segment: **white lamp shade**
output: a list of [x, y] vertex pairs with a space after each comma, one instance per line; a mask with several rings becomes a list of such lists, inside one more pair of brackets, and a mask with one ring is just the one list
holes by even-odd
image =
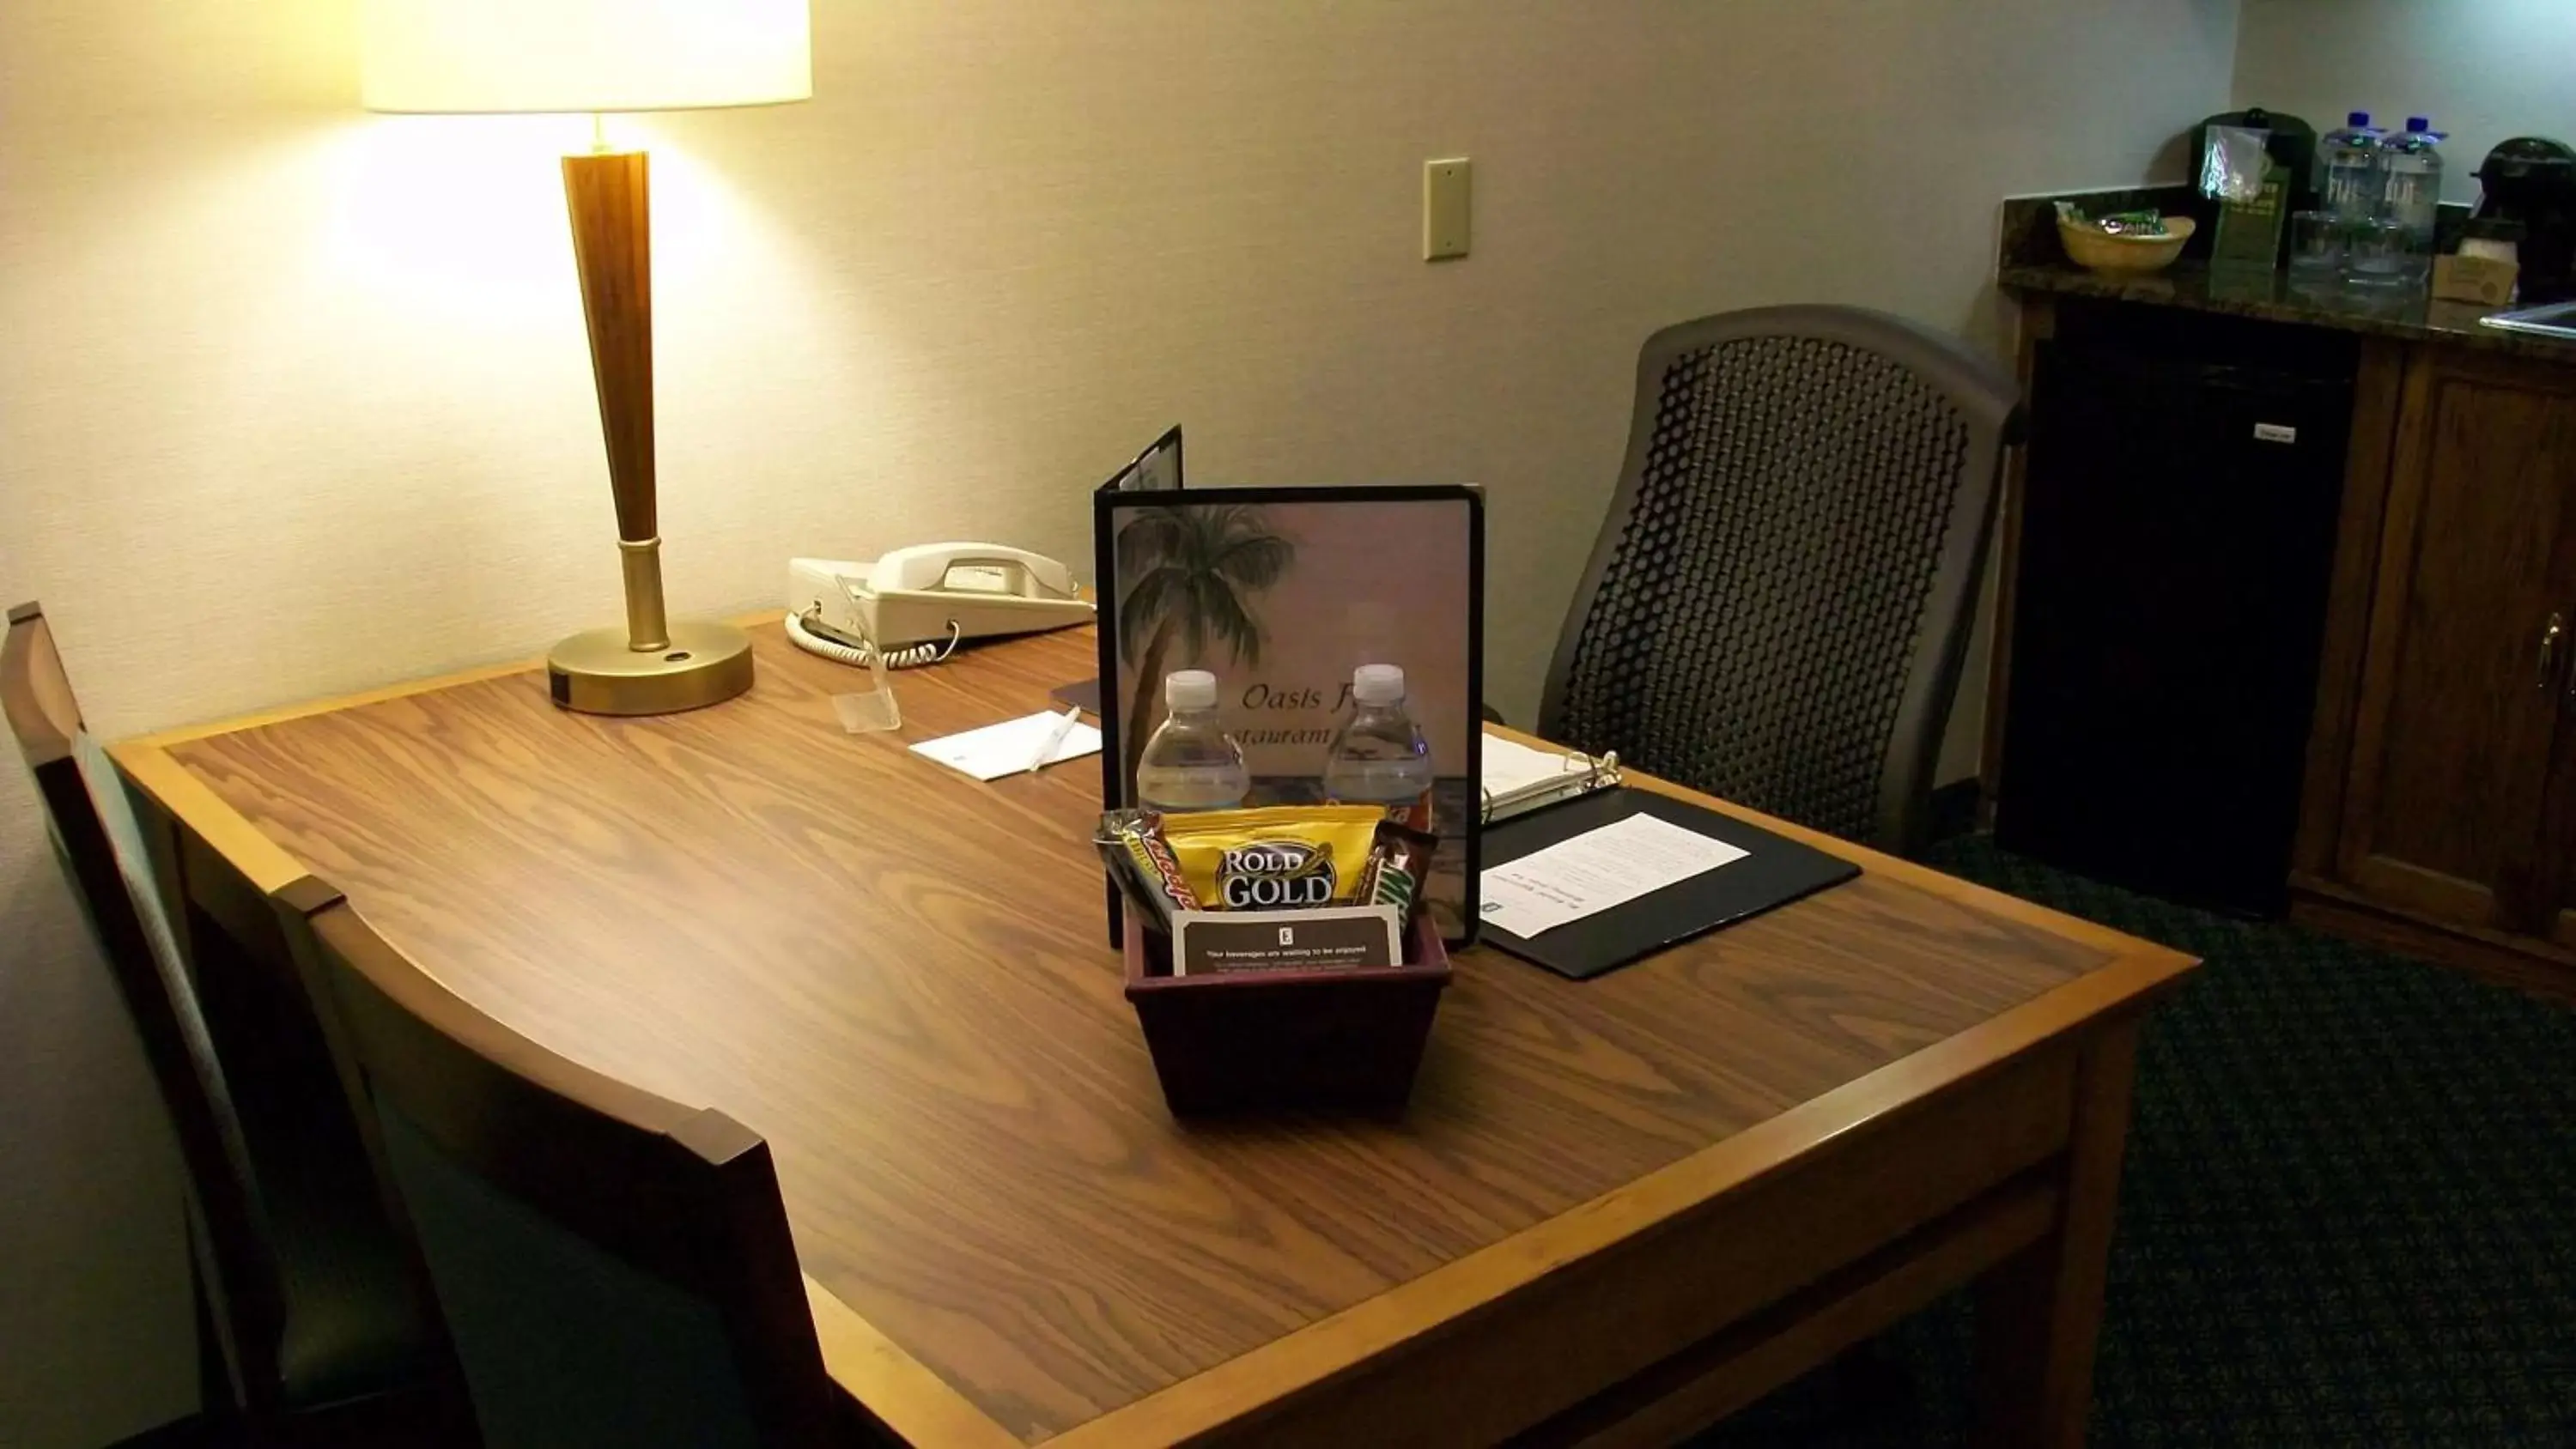
[[370, 110], [397, 112], [505, 112], [624, 111], [754, 105], [806, 100], [811, 96], [809, 0], [361, 0], [362, 102]]

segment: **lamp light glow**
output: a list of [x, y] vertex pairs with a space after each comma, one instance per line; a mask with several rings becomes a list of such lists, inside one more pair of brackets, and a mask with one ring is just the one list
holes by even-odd
[[[361, 0], [361, 97], [370, 110], [405, 112], [601, 112], [773, 104], [807, 99], [812, 94], [808, 0]], [[612, 150], [596, 136], [591, 151], [561, 160], [615, 514], [626, 620], [623, 627], [587, 630], [560, 641], [548, 655], [548, 689], [557, 706], [590, 713], [648, 716], [716, 704], [753, 687], [751, 639], [731, 624], [669, 620], [664, 600], [655, 442], [648, 159], [642, 150]]]
[[361, 0], [361, 100], [369, 110], [393, 112], [602, 112], [764, 105], [806, 100], [812, 96], [809, 0]]

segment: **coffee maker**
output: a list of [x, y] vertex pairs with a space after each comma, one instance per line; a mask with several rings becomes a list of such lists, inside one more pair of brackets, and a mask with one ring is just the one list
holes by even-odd
[[2490, 151], [2476, 174], [2483, 191], [2473, 216], [2517, 224], [2524, 233], [2518, 247], [2521, 301], [2524, 306], [2576, 300], [2576, 148], [2548, 138], [2522, 137], [2501, 142]]

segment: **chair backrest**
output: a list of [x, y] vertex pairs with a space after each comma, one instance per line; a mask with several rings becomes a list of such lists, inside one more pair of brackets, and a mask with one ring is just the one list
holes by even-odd
[[439, 984], [373, 931], [329, 885], [306, 877], [274, 896], [310, 986], [328, 1002], [328, 1029], [348, 1088], [374, 1133], [370, 1146], [408, 1221], [449, 1327], [486, 1441], [494, 1446], [799, 1445], [830, 1442], [839, 1422], [769, 1150], [763, 1139], [721, 1113], [669, 1101], [565, 1059], [493, 1020]]
[[1539, 725], [1545, 736], [1595, 752], [1615, 748], [1625, 763], [1838, 835], [1902, 851], [1921, 842], [1939, 744], [1962, 665], [2003, 455], [2019, 417], [2019, 392], [2003, 369], [1952, 339], [1891, 315], [1840, 306], [1786, 306], [1723, 314], [1661, 330], [1641, 351], [1630, 439], [1619, 483], [1551, 662]]
[[90, 738], [42, 609], [30, 602], [10, 609], [5, 644], [0, 644], [0, 704], [45, 806], [55, 844], [133, 1025], [171, 1121], [199, 1215], [213, 1323], [238, 1390], [273, 1380], [286, 1305], [242, 1125], [172, 927], [163, 878], [124, 785]]

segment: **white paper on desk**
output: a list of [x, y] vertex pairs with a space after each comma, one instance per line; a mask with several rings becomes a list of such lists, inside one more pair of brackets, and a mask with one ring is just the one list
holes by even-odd
[[[912, 745], [912, 751], [985, 781], [1030, 769], [1032, 757], [1061, 720], [1063, 715], [1044, 712]], [[1045, 763], [1053, 764], [1096, 753], [1102, 744], [1099, 729], [1077, 721]]]
[[1748, 851], [1653, 816], [1636, 814], [1544, 848], [1508, 863], [1483, 869], [1480, 876], [1481, 915], [1484, 922], [1527, 940], [1552, 928], [1596, 914], [1669, 885], [1744, 858]]

